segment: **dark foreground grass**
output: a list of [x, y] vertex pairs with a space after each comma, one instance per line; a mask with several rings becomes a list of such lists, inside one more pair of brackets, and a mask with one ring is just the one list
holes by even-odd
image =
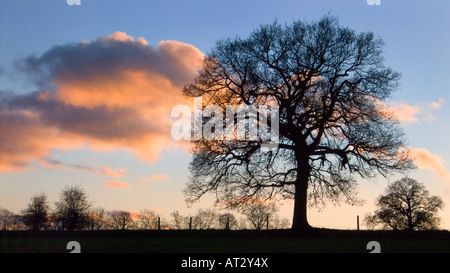
[[67, 253], [66, 246], [69, 241], [78, 241], [81, 246], [81, 252], [86, 253], [367, 253], [371, 251], [366, 249], [367, 242], [374, 241], [380, 242], [382, 253], [450, 253], [450, 232], [446, 231], [404, 232], [380, 231], [362, 231], [315, 229], [307, 232], [296, 232], [289, 230], [252, 231], [221, 231], [217, 230], [199, 231], [176, 230], [158, 231], [97, 231], [63, 232], [52, 231], [34, 232], [23, 231], [17, 232], [0, 232], [0, 253]]

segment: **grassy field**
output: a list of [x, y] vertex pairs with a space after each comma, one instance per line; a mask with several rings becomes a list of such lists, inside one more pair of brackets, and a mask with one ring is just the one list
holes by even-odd
[[376, 241], [380, 243], [382, 253], [450, 253], [450, 231], [406, 232], [378, 231], [361, 231], [316, 229], [306, 232], [296, 232], [288, 230], [248, 231], [221, 231], [217, 230], [199, 231], [179, 231], [175, 230], [159, 231], [98, 231], [64, 232], [49, 231], [37, 232], [0, 232], [0, 253], [68, 253], [66, 246], [69, 241], [79, 241], [82, 253], [367, 253], [371, 251], [366, 249], [368, 241]]

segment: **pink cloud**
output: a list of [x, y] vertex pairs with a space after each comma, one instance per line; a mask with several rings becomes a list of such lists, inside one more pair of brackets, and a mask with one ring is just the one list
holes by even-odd
[[144, 177], [140, 178], [141, 183], [142, 182], [151, 183], [157, 181], [165, 181], [170, 180], [170, 177], [168, 175], [164, 174], [154, 174], [156, 175], [152, 175], [148, 178]]
[[410, 106], [412, 105], [397, 103], [393, 103], [390, 107], [394, 112], [398, 119], [403, 122], [410, 122], [410, 123], [419, 121], [419, 118], [416, 116], [420, 113], [423, 112], [424, 108], [422, 107]]
[[132, 186], [127, 183], [120, 181], [108, 181], [110, 182], [105, 182], [105, 186], [109, 188], [123, 189], [130, 188]]
[[116, 170], [111, 169], [106, 167], [101, 167], [101, 173], [105, 175], [110, 176], [112, 178], [119, 178], [126, 174], [126, 171], [124, 169]]
[[383, 109], [386, 108], [386, 111], [392, 111], [397, 118], [402, 122], [409, 123], [413, 123], [425, 121], [434, 121], [435, 119], [434, 115], [431, 112], [442, 107], [445, 103], [445, 99], [441, 98], [437, 101], [425, 104], [411, 105], [404, 103], [392, 103], [388, 105], [384, 105]]
[[137, 41], [139, 43], [143, 45], [148, 45], [147, 41], [144, 38], [140, 37], [139, 38], [135, 40], [132, 36], [130, 36], [123, 32], [117, 31], [112, 34], [99, 38], [103, 41], [107, 41], [105, 42], [112, 41], [131, 42]]
[[411, 155], [414, 159], [416, 166], [420, 169], [428, 170], [434, 172], [438, 177], [446, 179], [450, 179], [450, 172], [446, 168], [443, 163], [442, 158], [438, 156], [433, 154], [426, 149], [422, 148], [412, 148], [410, 151]]
[[445, 104], [445, 99], [441, 98], [439, 98], [439, 100], [435, 102], [430, 103], [430, 106], [435, 109], [439, 109], [440, 108]]

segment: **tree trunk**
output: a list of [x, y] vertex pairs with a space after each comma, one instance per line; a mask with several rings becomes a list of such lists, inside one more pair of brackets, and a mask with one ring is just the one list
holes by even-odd
[[[414, 229], [413, 223], [412, 220], [412, 213], [410, 209], [409, 208], [408, 209], [407, 214], [408, 230], [411, 231], [415, 230]], [[409, 207], [410, 206], [408, 203], [408, 207]]]
[[306, 181], [302, 181], [296, 184], [295, 187], [294, 210], [293, 215], [292, 230], [306, 230], [311, 228], [308, 222], [307, 217], [307, 179]]
[[298, 166], [297, 177], [295, 184], [294, 210], [293, 215], [292, 230], [306, 230], [311, 229], [307, 219], [307, 196], [308, 184], [310, 173], [310, 168], [307, 156], [303, 161], [297, 155], [297, 162]]

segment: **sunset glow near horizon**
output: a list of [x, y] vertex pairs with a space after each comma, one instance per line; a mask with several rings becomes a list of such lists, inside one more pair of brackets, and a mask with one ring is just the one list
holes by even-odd
[[[269, 24], [276, 20], [283, 24], [298, 20], [316, 21], [328, 14], [338, 17], [340, 24], [358, 32], [370, 31], [385, 41], [384, 55], [386, 65], [401, 73], [400, 88], [386, 104], [395, 112], [403, 127], [417, 168], [407, 175], [425, 184], [431, 194], [440, 196], [447, 206], [440, 213], [443, 229], [450, 229], [450, 103], [448, 77], [450, 70], [450, 1], [381, 0], [381, 6], [368, 5], [366, 0], [336, 1], [329, 0], [235, 1], [195, 0], [185, 1], [163, 0], [94, 0], [82, 0], [80, 6], [70, 6], [63, 0], [34, 1], [28, 0], [0, 0], [0, 131], [0, 207], [19, 214], [34, 194], [46, 193], [52, 207], [62, 188], [69, 185], [81, 185], [86, 191], [94, 207], [135, 212], [145, 209], [154, 210], [170, 221], [170, 213], [177, 210], [184, 215], [194, 215], [198, 209], [212, 207], [213, 199], [208, 197], [188, 208], [182, 192], [189, 178], [188, 167], [191, 157], [186, 143], [173, 141], [170, 133], [172, 121], [170, 115], [172, 108], [178, 104], [193, 105], [181, 93], [182, 87], [194, 78], [203, 58], [215, 45], [216, 41], [223, 38], [246, 37], [262, 24]], [[356, 219], [374, 211], [376, 198], [384, 192], [388, 184], [403, 176], [364, 180], [357, 177], [359, 197], [366, 201], [363, 206], [331, 205], [321, 209], [310, 208], [308, 218], [311, 225], [317, 227], [356, 229]], [[287, 201], [280, 205], [279, 215], [292, 221], [292, 201]]]

